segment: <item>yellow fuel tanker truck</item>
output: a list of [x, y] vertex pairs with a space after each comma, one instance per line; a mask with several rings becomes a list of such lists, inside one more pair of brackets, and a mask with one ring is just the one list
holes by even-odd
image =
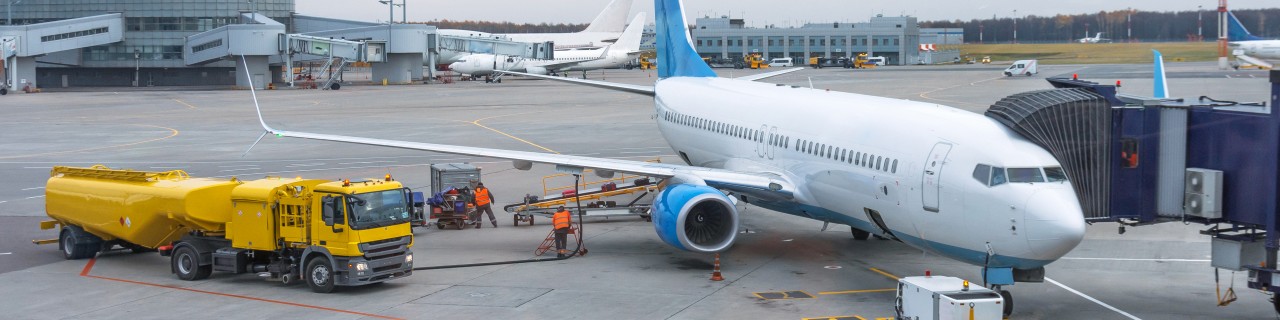
[[254, 180], [192, 178], [182, 171], [154, 172], [112, 169], [102, 166], [84, 167], [53, 167], [46, 188], [46, 213], [53, 220], [41, 222], [41, 229], [61, 228], [58, 243], [67, 259], [92, 258], [100, 251], [120, 246], [139, 252], [157, 250], [171, 260], [171, 271], [183, 280], [200, 280], [209, 277], [212, 271], [239, 273], [267, 273], [285, 283], [301, 279], [315, 292], [329, 293], [337, 286], [355, 286], [381, 282], [410, 275], [413, 261], [409, 190], [390, 177], [365, 181], [269, 178]]

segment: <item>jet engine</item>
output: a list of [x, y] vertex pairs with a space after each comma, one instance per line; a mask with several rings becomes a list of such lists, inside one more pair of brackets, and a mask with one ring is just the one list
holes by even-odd
[[526, 67], [526, 73], [533, 74], [541, 75], [545, 75], [548, 74], [548, 70], [546, 68], [542, 67]]
[[704, 185], [676, 184], [664, 188], [655, 198], [651, 215], [655, 230], [663, 241], [672, 246], [683, 250], [704, 253], [711, 253], [723, 251], [730, 247], [736, 238], [739, 222], [736, 207], [722, 192]]

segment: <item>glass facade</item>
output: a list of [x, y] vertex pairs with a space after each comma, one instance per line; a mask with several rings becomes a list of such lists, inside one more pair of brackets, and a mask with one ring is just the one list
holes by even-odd
[[[241, 13], [253, 12], [285, 24], [287, 32], [294, 32], [292, 14], [295, 10], [295, 0], [254, 0], [252, 4], [247, 0], [28, 0], [12, 6], [12, 18], [15, 25], [32, 24], [120, 12], [124, 17], [123, 42], [55, 53], [42, 57], [39, 61], [50, 62], [37, 69], [38, 83], [49, 86], [122, 86], [139, 85], [226, 85], [235, 83], [234, 61], [220, 61], [198, 66], [187, 66], [183, 60], [183, 47], [188, 36], [239, 22]], [[86, 35], [95, 30], [84, 30], [49, 36], [50, 41]], [[6, 22], [0, 19], [0, 26]]]

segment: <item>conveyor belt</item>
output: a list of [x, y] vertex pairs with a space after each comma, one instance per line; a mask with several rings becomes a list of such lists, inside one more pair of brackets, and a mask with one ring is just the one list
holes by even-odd
[[648, 191], [649, 188], [655, 186], [652, 184], [641, 185], [627, 184], [625, 185], [619, 185], [617, 189], [606, 191], [598, 189], [587, 190], [577, 197], [571, 196], [554, 196], [548, 197], [529, 203], [520, 203], [504, 206], [504, 210], [508, 212], [518, 212], [533, 209], [540, 209], [551, 208], [573, 202], [576, 200], [585, 201], [592, 201], [604, 198], [621, 195], [631, 194]]
[[1112, 156], [1110, 148], [1111, 131], [1111, 108], [1106, 98], [1089, 89], [1073, 88], [1035, 91], [1012, 95], [996, 102], [984, 114], [1004, 124], [1033, 142], [1047, 149], [1062, 165], [1073, 186], [1087, 220], [1101, 220], [1109, 217], [1110, 179]]

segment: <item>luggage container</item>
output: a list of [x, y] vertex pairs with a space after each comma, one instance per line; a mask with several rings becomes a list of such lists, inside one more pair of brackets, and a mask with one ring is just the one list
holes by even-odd
[[983, 319], [997, 320], [1002, 319], [1003, 309], [1012, 309], [1004, 304], [1000, 294], [984, 287], [972, 285], [968, 281], [954, 277], [938, 276], [925, 276], [921, 277], [906, 277], [899, 280], [895, 302], [895, 309], [898, 319], [923, 320], [964, 320]]

